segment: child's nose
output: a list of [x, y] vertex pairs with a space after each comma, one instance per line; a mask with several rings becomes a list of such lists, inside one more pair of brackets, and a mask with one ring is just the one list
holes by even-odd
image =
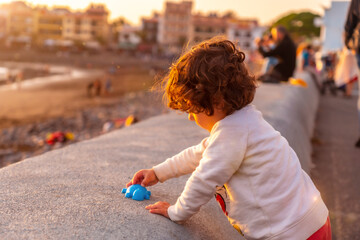
[[194, 118], [192, 114], [190, 113], [188, 114], [188, 118], [190, 121], [194, 121]]

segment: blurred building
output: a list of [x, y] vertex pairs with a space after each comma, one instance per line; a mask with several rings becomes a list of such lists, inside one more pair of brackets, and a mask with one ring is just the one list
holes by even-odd
[[163, 13], [159, 18], [158, 25], [158, 35], [157, 39], [159, 44], [163, 51], [172, 54], [178, 54], [186, 44], [192, 45], [219, 35], [224, 36], [230, 40], [236, 42], [241, 49], [249, 51], [256, 49], [254, 42], [256, 37], [261, 37], [261, 36], [265, 28], [260, 27], [256, 19], [239, 19], [232, 15], [228, 15], [220, 16], [216, 13], [211, 13], [207, 15], [199, 14], [192, 14], [192, 1], [166, 1]]
[[5, 14], [6, 18], [6, 29], [7, 45], [30, 45], [33, 37], [35, 33], [35, 24], [33, 10], [31, 7], [24, 2], [20, 1], [15, 1], [10, 3], [2, 5], [2, 10], [7, 13]]
[[37, 8], [34, 14], [35, 39], [34, 39], [38, 45], [47, 45], [51, 46], [56, 44], [56, 41], [63, 40], [63, 25], [65, 14], [71, 13], [69, 10], [57, 9], [49, 10], [46, 8]]
[[159, 21], [158, 42], [162, 47], [167, 49], [170, 54], [175, 54], [180, 52], [183, 47], [190, 39], [192, 28], [192, 9], [193, 1], [186, 1], [174, 2], [166, 1], [165, 4], [164, 14], [160, 17]]
[[257, 20], [253, 19], [229, 19], [228, 24], [228, 32], [227, 36], [229, 40], [235, 42], [240, 49], [245, 50], [252, 50], [256, 49], [256, 47], [254, 43], [254, 41], [256, 37], [260, 37], [262, 33], [261, 28], [259, 28]]
[[257, 20], [253, 19], [239, 19], [225, 16], [221, 17], [217, 16], [217, 14], [210, 14], [207, 16], [197, 14], [193, 16], [192, 20], [192, 30], [191, 39], [193, 44], [199, 42], [209, 39], [216, 36], [223, 36], [232, 41], [236, 43], [239, 48], [245, 51], [251, 51], [257, 48], [254, 41], [256, 37], [261, 37], [266, 28], [259, 26]]
[[209, 14], [208, 16], [204, 16], [199, 14], [197, 14], [192, 17], [192, 29], [190, 37], [190, 41], [196, 43], [209, 39], [215, 36], [220, 35], [226, 36], [227, 34], [227, 18], [223, 17], [219, 17], [215, 14]]
[[159, 19], [160, 15], [158, 13], [154, 13], [152, 17], [145, 18], [142, 18], [142, 21], [140, 34], [141, 42], [138, 47], [138, 50], [145, 53], [150, 53], [155, 54], [157, 51], [157, 41], [159, 26]]
[[216, 12], [207, 15], [197, 14], [192, 14], [193, 0], [181, 0], [173, 1], [169, 0], [164, 3], [164, 8], [161, 14], [155, 13], [150, 17], [144, 17], [141, 21], [141, 27], [130, 26], [123, 17], [113, 21], [111, 26], [108, 22], [109, 13], [104, 4], [91, 4], [82, 11], [74, 12], [65, 7], [57, 7], [49, 9], [45, 7], [34, 7], [24, 2], [16, 1], [0, 6], [0, 39], [6, 39], [9, 44], [23, 44], [28, 45], [36, 43], [41, 46], [59, 46], [64, 47], [75, 46], [80, 49], [84, 48], [99, 49], [102, 45], [106, 45], [111, 49], [120, 49], [136, 50], [146, 53], [153, 54], [162, 52], [168, 55], [178, 54], [187, 44], [191, 45], [211, 38], [218, 35], [224, 35], [230, 40], [236, 42], [241, 49], [255, 50], [254, 39], [261, 36], [264, 29], [258, 26], [257, 20], [251, 19], [238, 19], [234, 14], [219, 16]]
[[88, 46], [99, 46], [108, 42], [109, 38], [108, 12], [104, 4], [90, 4], [84, 11], [78, 12], [73, 12], [66, 8], [52, 8], [51, 10], [46, 7], [38, 7], [34, 8], [26, 3], [21, 1], [16, 1], [11, 3], [0, 5], [0, 38], [5, 35], [8, 45], [21, 44], [37, 44], [41, 46], [46, 45], [68, 45], [77, 41], [79, 45]]
[[6, 36], [7, 26], [6, 28], [7, 24], [7, 21], [8, 15], [7, 11], [6, 11], [2, 9], [0, 9], [0, 41], [4, 40]]
[[155, 14], [151, 17], [147, 18], [142, 18], [142, 24], [141, 29], [144, 35], [144, 42], [151, 43], [155, 43], [157, 42], [158, 32], [159, 19], [160, 15], [157, 13], [153, 13]]
[[141, 41], [141, 39], [139, 35], [140, 29], [141, 28], [128, 25], [124, 25], [119, 29], [118, 34], [118, 49], [126, 51], [133, 51], [137, 50], [138, 43], [139, 45]]
[[104, 44], [108, 42], [109, 31], [108, 18], [109, 13], [106, 9], [105, 5], [101, 4], [91, 4], [86, 10], [85, 15], [85, 19], [88, 20], [84, 22], [88, 24], [88, 29], [90, 34], [90, 38], [97, 41], [102, 44]]
[[101, 44], [106, 44], [109, 40], [109, 35], [108, 12], [103, 4], [91, 4], [84, 12], [78, 12], [66, 14], [64, 18], [63, 25], [63, 38], [67, 40], [72, 40], [80, 44], [86, 45], [86, 44], [95, 46], [96, 43]]

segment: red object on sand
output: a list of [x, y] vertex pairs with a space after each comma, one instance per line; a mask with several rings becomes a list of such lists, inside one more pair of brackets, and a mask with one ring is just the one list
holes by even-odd
[[46, 140], [47, 144], [52, 145], [53, 145], [57, 142], [64, 142], [66, 141], [66, 137], [64, 133], [59, 131], [52, 133], [48, 135]]

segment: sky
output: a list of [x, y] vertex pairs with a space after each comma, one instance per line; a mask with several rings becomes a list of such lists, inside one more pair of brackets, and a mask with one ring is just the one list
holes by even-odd
[[[304, 10], [309, 10], [322, 16], [324, 7], [329, 7], [331, 3], [331, 0], [193, 0], [194, 4], [192, 9], [196, 12], [200, 11], [204, 13], [212, 12], [216, 11], [222, 13], [232, 9], [239, 17], [246, 18], [257, 18], [261, 24], [269, 24], [280, 16], [290, 12], [298, 12]], [[111, 12], [110, 19], [122, 16], [133, 24], [139, 24], [142, 16], [151, 16], [153, 10], [160, 12], [164, 9], [165, 0], [96, 0], [92, 1], [86, 0], [28, 0], [27, 2], [35, 5], [62, 6], [68, 6], [74, 10], [86, 8], [90, 2], [99, 3], [104, 3]], [[10, 2], [10, 0], [0, 0], [0, 3], [5, 3]], [[347, 0], [339, 0], [343, 2]], [[174, 1], [181, 1], [179, 0], [171, 0]]]

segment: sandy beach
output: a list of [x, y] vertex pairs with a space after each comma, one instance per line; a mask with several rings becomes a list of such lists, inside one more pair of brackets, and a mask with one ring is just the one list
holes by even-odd
[[[119, 73], [110, 77], [112, 82], [112, 91], [106, 94], [103, 89], [99, 97], [87, 97], [87, 87], [89, 83], [95, 80], [91, 78], [87, 79], [79, 79], [73, 82], [68, 81], [46, 85], [37, 88], [12, 90], [0, 92], [2, 101], [0, 101], [0, 129], [13, 126], [17, 126], [29, 123], [44, 121], [51, 118], [62, 116], [62, 117], [73, 116], [77, 111], [81, 109], [94, 107], [102, 105], [114, 104], [122, 96], [126, 93], [149, 90], [153, 83], [153, 77], [145, 69], [140, 69], [131, 73]], [[106, 77], [104, 72], [104, 76], [101, 80], [104, 82]]]
[[[163, 64], [158, 62], [152, 63], [144, 62], [139, 59], [129, 58], [128, 63], [123, 59], [118, 58], [118, 64], [114, 64], [113, 59], [102, 56], [91, 56], [83, 59], [82, 63], [75, 66], [85, 72], [90, 72], [87, 77], [41, 84], [37, 84], [31, 87], [31, 80], [24, 79], [19, 86], [15, 85], [11, 87], [1, 84], [0, 92], [0, 167], [4, 166], [31, 156], [78, 141], [86, 140], [101, 134], [104, 123], [116, 119], [124, 118], [132, 114], [140, 121], [166, 111], [159, 96], [149, 91], [161, 71], [157, 64]], [[75, 140], [65, 144], [58, 144], [54, 146], [47, 146], [44, 142], [48, 133], [55, 131], [72, 131], [75, 135]], [[100, 80], [102, 85], [100, 96], [88, 96], [88, 85], [96, 80]], [[52, 65], [64, 65], [72, 68], [71, 61], [66, 62], [63, 58], [58, 59], [54, 57]], [[111, 82], [111, 92], [106, 92], [105, 83], [108, 78]], [[52, 56], [45, 55], [46, 59], [37, 59], [43, 63]], [[116, 69], [109, 75], [109, 68]], [[98, 62], [100, 57], [104, 61]], [[164, 64], [163, 69], [169, 66]], [[96, 70], [97, 74], [91, 74]]]

